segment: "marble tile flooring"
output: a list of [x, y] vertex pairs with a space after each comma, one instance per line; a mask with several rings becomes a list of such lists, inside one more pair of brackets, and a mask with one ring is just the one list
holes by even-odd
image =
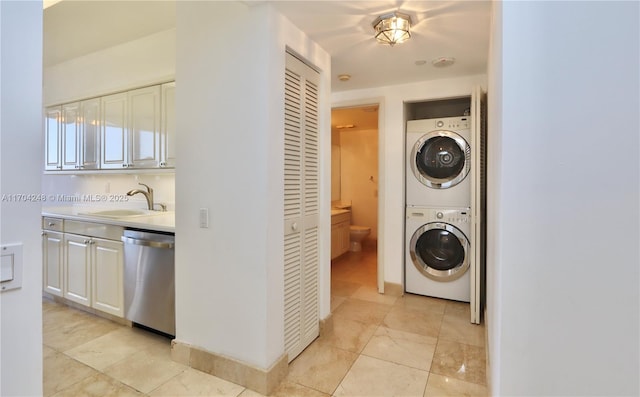
[[[362, 253], [348, 253], [332, 262], [332, 294], [333, 330], [315, 341], [291, 363], [289, 373], [273, 396], [487, 396], [485, 369], [484, 326], [469, 324], [469, 305], [413, 295], [394, 297], [378, 294], [376, 290], [376, 268], [375, 249], [366, 248]], [[243, 387], [172, 361], [170, 357], [170, 340], [143, 330], [124, 326], [44, 299], [43, 307], [44, 396], [229, 396], [252, 397], [261, 395]]]

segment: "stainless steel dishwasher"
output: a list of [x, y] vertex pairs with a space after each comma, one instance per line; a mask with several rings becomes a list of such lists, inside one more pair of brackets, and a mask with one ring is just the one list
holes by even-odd
[[174, 272], [174, 252], [175, 236], [171, 234], [164, 234], [134, 230], [125, 230], [122, 237], [124, 245], [124, 307], [125, 317], [132, 322], [175, 337], [175, 295]]

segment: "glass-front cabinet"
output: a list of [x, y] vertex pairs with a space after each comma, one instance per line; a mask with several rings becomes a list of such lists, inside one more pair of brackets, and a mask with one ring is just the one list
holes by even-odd
[[48, 107], [45, 111], [45, 171], [64, 171], [171, 168], [175, 167], [175, 81], [159, 85], [155, 85], [71, 103]]

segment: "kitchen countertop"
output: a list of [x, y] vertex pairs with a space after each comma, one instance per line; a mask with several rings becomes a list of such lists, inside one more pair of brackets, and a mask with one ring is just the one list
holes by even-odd
[[331, 215], [333, 216], [342, 214], [350, 212], [350, 210], [344, 209], [338, 209], [332, 208], [331, 211]]
[[159, 231], [175, 233], [175, 211], [170, 211], [162, 212], [157, 210], [151, 215], [142, 215], [118, 217], [109, 217], [92, 215], [86, 213], [104, 210], [113, 210], [113, 208], [75, 207], [66, 206], [68, 207], [43, 207], [41, 212], [42, 216], [53, 217], [74, 220], [85, 221], [148, 230], [155, 231]]

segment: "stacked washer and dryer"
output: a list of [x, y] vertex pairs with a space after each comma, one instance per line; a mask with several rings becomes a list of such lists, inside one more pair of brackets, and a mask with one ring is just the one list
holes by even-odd
[[465, 302], [470, 302], [471, 290], [470, 284], [471, 248], [471, 179], [471, 121], [469, 116], [407, 121], [406, 135], [406, 221], [405, 290], [410, 293]]

